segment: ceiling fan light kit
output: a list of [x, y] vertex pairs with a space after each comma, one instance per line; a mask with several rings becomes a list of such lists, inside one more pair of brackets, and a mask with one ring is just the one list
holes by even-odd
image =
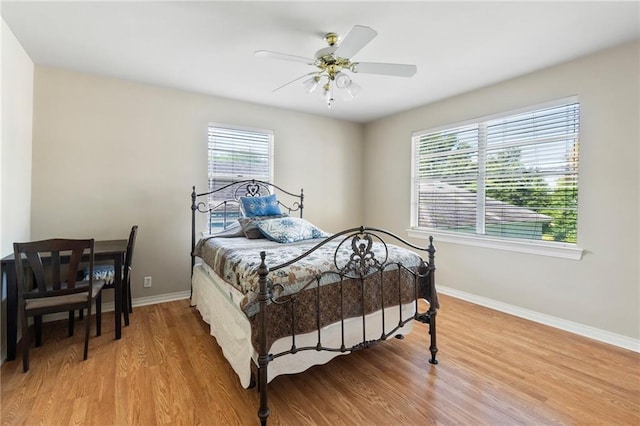
[[318, 86], [320, 80], [320, 76], [313, 76], [303, 82], [303, 85], [307, 93], [313, 93], [316, 89]]
[[356, 73], [363, 73], [407, 77], [413, 76], [417, 71], [416, 65], [385, 63], [361, 62], [352, 62], [351, 58], [356, 54], [377, 35], [376, 31], [366, 26], [356, 25], [338, 45], [339, 37], [336, 33], [328, 33], [323, 37], [329, 46], [317, 51], [313, 59], [292, 55], [262, 50], [254, 52], [256, 56], [302, 63], [315, 66], [318, 70], [304, 75], [273, 90], [275, 91], [311, 75], [301, 83], [307, 93], [319, 92], [330, 109], [334, 100], [334, 93], [338, 93], [343, 100], [351, 100], [362, 90], [345, 71]]
[[339, 88], [347, 88], [351, 85], [352, 81], [348, 75], [341, 71], [336, 74], [335, 79], [336, 86]]

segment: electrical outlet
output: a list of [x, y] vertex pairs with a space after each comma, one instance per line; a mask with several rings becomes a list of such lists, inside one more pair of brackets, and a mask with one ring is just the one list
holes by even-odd
[[150, 276], [145, 276], [144, 278], [144, 282], [143, 287], [148, 288], [152, 287], [152, 277]]

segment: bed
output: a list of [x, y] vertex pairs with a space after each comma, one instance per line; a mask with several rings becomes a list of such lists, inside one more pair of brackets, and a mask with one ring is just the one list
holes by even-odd
[[[414, 320], [429, 324], [430, 344], [430, 363], [437, 364], [436, 321], [438, 302], [435, 286], [435, 250], [432, 237], [427, 247], [416, 246], [385, 230], [362, 226], [328, 234], [303, 218], [304, 193], [295, 194], [270, 183], [256, 180], [245, 180], [220, 186], [214, 191], [198, 193], [193, 186], [191, 197], [192, 224], [191, 265], [192, 270], [191, 303], [206, 322], [243, 387], [252, 387], [257, 380], [260, 399], [258, 414], [261, 424], [266, 424], [270, 411], [268, 405], [268, 383], [278, 375], [299, 373], [314, 365], [326, 363], [335, 357], [364, 349], [392, 337], [401, 338], [411, 331]], [[206, 231], [199, 233], [198, 216], [204, 216], [208, 226]], [[420, 312], [418, 306], [419, 299], [428, 301], [428, 311]], [[416, 253], [424, 253], [426, 260]]]

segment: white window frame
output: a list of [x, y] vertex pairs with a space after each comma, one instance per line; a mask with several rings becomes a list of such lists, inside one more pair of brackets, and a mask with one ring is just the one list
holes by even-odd
[[580, 261], [583, 251], [577, 244], [560, 242], [498, 237], [470, 233], [452, 232], [417, 226], [418, 203], [416, 191], [417, 167], [416, 143], [419, 137], [427, 134], [475, 124], [480, 126], [489, 121], [561, 105], [579, 102], [577, 95], [537, 105], [469, 120], [453, 124], [440, 126], [426, 130], [412, 132], [411, 187], [410, 228], [406, 230], [409, 237], [420, 239], [426, 239], [430, 236], [434, 237], [437, 241], [516, 252], [555, 257]]

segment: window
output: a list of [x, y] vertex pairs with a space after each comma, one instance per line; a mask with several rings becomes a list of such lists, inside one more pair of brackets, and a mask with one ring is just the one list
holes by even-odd
[[[273, 136], [273, 131], [239, 128], [230, 126], [210, 124], [208, 128], [208, 191], [219, 189], [233, 182], [250, 179], [272, 182]], [[239, 206], [235, 205], [221, 206], [218, 210], [211, 212], [210, 223], [210, 229], [225, 227], [233, 220], [239, 217]], [[211, 208], [218, 206], [221, 202], [234, 198], [233, 189], [223, 191], [210, 195], [209, 204]]]
[[574, 98], [524, 112], [493, 117], [442, 129], [414, 133], [412, 138], [414, 153], [414, 163], [412, 228], [442, 231], [446, 233], [488, 236], [503, 239], [550, 241], [573, 244], [577, 242], [579, 103]]

